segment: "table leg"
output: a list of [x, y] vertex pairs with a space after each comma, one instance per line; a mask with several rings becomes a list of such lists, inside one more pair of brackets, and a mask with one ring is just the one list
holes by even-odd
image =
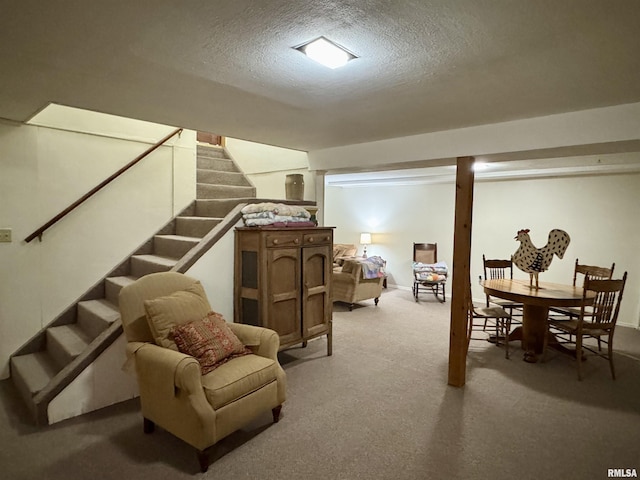
[[522, 347], [525, 351], [524, 360], [530, 363], [536, 363], [538, 360], [537, 356], [543, 352], [544, 343], [544, 339], [547, 333], [547, 327], [548, 307], [543, 306], [531, 305], [525, 304], [523, 308], [522, 343]]

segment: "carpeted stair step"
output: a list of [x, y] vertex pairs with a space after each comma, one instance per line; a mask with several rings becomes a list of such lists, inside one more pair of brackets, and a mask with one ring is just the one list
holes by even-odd
[[11, 376], [14, 383], [26, 401], [30, 402], [33, 396], [45, 387], [60, 370], [55, 361], [47, 351], [41, 351], [39, 352], [11, 357]]
[[196, 193], [197, 199], [219, 199], [238, 198], [255, 197], [255, 187], [247, 186], [240, 186], [218, 185], [205, 184], [197, 183]]
[[47, 346], [47, 350], [58, 366], [61, 370], [87, 348], [92, 339], [78, 324], [70, 324], [55, 327], [51, 327], [46, 330]]
[[197, 199], [195, 205], [195, 215], [203, 217], [210, 217], [223, 218], [237, 206], [240, 202], [241, 204], [256, 197], [249, 197], [245, 198], [212, 199]]
[[153, 241], [154, 254], [165, 257], [174, 258], [178, 259], [184, 256], [189, 251], [199, 243], [200, 238], [177, 235], [155, 235]]
[[227, 172], [239, 172], [237, 165], [231, 159], [200, 157], [200, 155], [197, 159], [197, 169], [210, 170], [220, 171]]
[[243, 173], [239, 172], [222, 171], [202, 169], [197, 169], [197, 183], [214, 184], [218, 185], [222, 184], [226, 185], [245, 186], [251, 186], [251, 185]]
[[223, 147], [217, 146], [207, 146], [197, 145], [197, 154], [199, 157], [222, 158], [227, 158], [226, 152]]
[[135, 281], [137, 277], [129, 276], [117, 276], [115, 277], [109, 277], [105, 279], [105, 299], [109, 302], [115, 305], [119, 305], [119, 294], [121, 289], [125, 286]]
[[141, 277], [150, 273], [169, 271], [177, 262], [178, 259], [146, 254], [148, 255], [135, 255], [131, 257], [130, 266], [131, 275], [137, 277]]
[[120, 317], [119, 311], [117, 305], [105, 299], [95, 299], [97, 300], [80, 301], [77, 306], [77, 324], [86, 334], [91, 341]]
[[202, 238], [223, 220], [221, 218], [188, 216], [176, 217], [176, 235], [197, 238]]

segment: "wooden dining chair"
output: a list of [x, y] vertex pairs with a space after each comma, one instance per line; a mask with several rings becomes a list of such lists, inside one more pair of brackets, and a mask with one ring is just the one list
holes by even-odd
[[[602, 280], [611, 279], [615, 268], [615, 263], [612, 263], [610, 268], [584, 264], [580, 264], [577, 258], [575, 264], [573, 278], [573, 286], [583, 286], [587, 277], [596, 280]], [[549, 311], [550, 315], [550, 320], [559, 321], [564, 321], [579, 318], [582, 307], [551, 307]], [[598, 340], [598, 346], [601, 351], [601, 342]], [[588, 312], [591, 307], [587, 307]]]
[[[487, 259], [483, 253], [483, 272], [484, 280], [493, 279], [513, 279], [513, 262], [511, 258], [507, 259]], [[500, 306], [505, 309], [511, 314], [513, 322], [516, 323], [513, 319], [514, 316], [522, 317], [523, 304], [521, 303], [509, 300], [496, 298], [486, 294], [486, 307], [490, 307], [492, 304]]]
[[474, 331], [486, 331], [487, 321], [494, 320], [495, 342], [496, 346], [499, 346], [502, 340], [505, 345], [505, 358], [509, 359], [509, 334], [511, 327], [511, 315], [504, 308], [499, 306], [483, 307], [476, 307], [474, 304], [471, 291], [471, 284], [469, 284], [467, 295], [468, 323], [467, 330], [467, 351], [471, 340], [489, 340], [486, 336], [481, 338], [472, 336]]
[[[578, 379], [582, 381], [582, 359], [585, 354], [583, 349], [594, 355], [604, 358], [609, 361], [612, 378], [615, 379], [615, 372], [613, 360], [613, 338], [627, 276], [626, 271], [621, 279], [595, 279], [587, 275], [584, 282], [582, 303], [579, 316], [568, 320], [549, 320], [549, 327], [550, 331], [545, 337], [543, 353], [543, 361], [546, 357], [549, 338], [553, 333], [559, 344], [574, 344], [577, 364]], [[595, 292], [596, 296], [591, 306], [586, 296], [588, 291]], [[588, 338], [597, 340], [597, 346], [585, 342]], [[607, 345], [606, 353], [601, 350], [601, 342]]]
[[[615, 268], [615, 263], [612, 263], [611, 268], [582, 264], [580, 264], [578, 259], [576, 259], [575, 264], [573, 278], [573, 286], [583, 286], [586, 279], [588, 276], [592, 279], [599, 279], [603, 280], [607, 279], [611, 279]], [[552, 312], [570, 317], [577, 318], [580, 314], [580, 307], [569, 307], [565, 308], [557, 307], [553, 307], [549, 310]], [[581, 285], [577, 284], [579, 279], [581, 279]]]

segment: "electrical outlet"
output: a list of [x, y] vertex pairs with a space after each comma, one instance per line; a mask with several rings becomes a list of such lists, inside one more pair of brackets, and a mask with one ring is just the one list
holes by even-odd
[[12, 242], [12, 230], [8, 228], [2, 228], [4, 229], [0, 229], [0, 242], [3, 243], [8, 243]]

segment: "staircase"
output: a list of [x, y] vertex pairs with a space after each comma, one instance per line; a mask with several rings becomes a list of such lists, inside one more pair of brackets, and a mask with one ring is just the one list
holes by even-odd
[[[66, 310], [12, 355], [10, 363], [12, 379], [38, 424], [48, 424], [47, 405], [109, 346], [115, 341], [122, 332], [118, 307], [118, 296], [121, 288], [150, 273], [173, 270], [184, 273], [199, 257], [194, 252], [201, 246], [201, 254], [212, 246], [211, 239], [202, 246], [203, 240], [239, 203], [255, 201], [255, 189], [222, 147], [197, 146], [197, 192], [195, 202], [173, 219]], [[189, 262], [180, 261], [186, 256], [190, 256]]]

